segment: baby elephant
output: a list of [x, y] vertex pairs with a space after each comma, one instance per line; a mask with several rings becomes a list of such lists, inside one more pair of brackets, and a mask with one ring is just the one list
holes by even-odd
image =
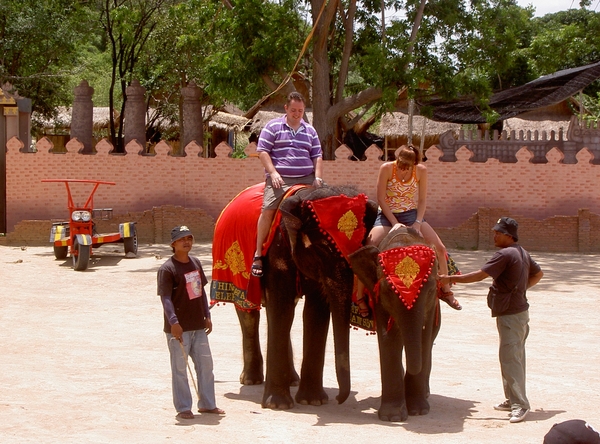
[[[437, 261], [434, 250], [413, 230], [402, 225], [391, 230], [378, 246], [365, 246], [349, 256], [352, 269], [368, 290], [375, 295], [374, 310], [381, 361], [382, 399], [378, 414], [380, 419], [386, 421], [405, 421], [409, 415], [426, 415], [429, 411], [429, 381], [432, 363], [432, 346], [440, 328], [440, 311], [437, 296]], [[406, 374], [402, 364], [402, 354], [404, 347], [406, 355]]]

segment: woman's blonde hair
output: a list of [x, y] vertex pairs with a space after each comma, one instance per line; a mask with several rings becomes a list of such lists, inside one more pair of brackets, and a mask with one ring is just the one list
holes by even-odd
[[397, 156], [396, 163], [399, 167], [402, 164], [410, 164], [417, 165], [420, 161], [420, 153], [418, 149], [412, 145], [408, 145], [408, 146], [400, 150]]

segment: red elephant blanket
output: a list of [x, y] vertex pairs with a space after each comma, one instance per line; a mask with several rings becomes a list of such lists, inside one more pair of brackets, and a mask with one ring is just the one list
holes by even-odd
[[[257, 225], [261, 210], [264, 191], [264, 183], [259, 183], [240, 192], [222, 211], [215, 226], [212, 253], [213, 259], [211, 293], [211, 305], [220, 302], [233, 302], [239, 308], [245, 310], [260, 309], [261, 295], [260, 279], [251, 275], [251, 268], [256, 245]], [[271, 226], [269, 235], [264, 245], [263, 253], [267, 249], [273, 239], [282, 216], [278, 211]], [[306, 185], [298, 185], [289, 189], [287, 196], [294, 193]]]

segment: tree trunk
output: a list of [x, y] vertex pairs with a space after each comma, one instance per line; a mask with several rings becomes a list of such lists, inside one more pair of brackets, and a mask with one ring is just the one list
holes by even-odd
[[[334, 159], [334, 136], [333, 138], [336, 116], [330, 116], [328, 112], [331, 106], [330, 78], [329, 80], [330, 70], [328, 55], [328, 32], [330, 25], [334, 19], [338, 1], [331, 1], [325, 8], [321, 17], [316, 26], [313, 41], [313, 83], [312, 88], [313, 124], [320, 138], [323, 151], [323, 157], [326, 161]], [[314, 0], [312, 3], [312, 13], [313, 23], [316, 22], [324, 0]]]

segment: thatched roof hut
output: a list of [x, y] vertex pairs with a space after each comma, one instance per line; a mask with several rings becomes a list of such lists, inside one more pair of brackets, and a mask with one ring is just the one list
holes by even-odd
[[561, 128], [565, 135], [569, 126], [570, 120], [535, 119], [525, 119], [514, 117], [515, 118], [506, 119], [503, 123], [503, 131], [506, 131], [508, 135], [513, 130], [517, 136], [521, 130], [525, 134], [529, 131], [533, 132], [537, 130], [540, 135], [544, 130], [549, 137], [552, 130], [557, 134]]
[[[32, 114], [32, 118], [36, 123], [42, 129], [44, 133], [51, 134], [56, 133], [61, 134], [70, 132], [72, 113], [72, 108], [61, 106], [57, 108], [57, 115], [53, 118], [43, 118], [35, 113]], [[95, 131], [109, 126], [109, 118], [110, 114], [109, 107], [93, 107], [93, 127]], [[117, 111], [114, 111], [115, 121], [118, 121], [119, 115]]]
[[[408, 143], [409, 123], [409, 116], [401, 112], [386, 113], [382, 118], [377, 134], [384, 137], [384, 150], [386, 153], [386, 158], [391, 158], [396, 149]], [[420, 146], [422, 137], [424, 134], [424, 140], [423, 147], [426, 149], [433, 145], [439, 143], [439, 136], [449, 130], [457, 137], [461, 128], [460, 124], [440, 122], [434, 121], [419, 115], [413, 116], [412, 139], [412, 143], [416, 146]]]
[[251, 121], [250, 119], [240, 116], [220, 111], [215, 114], [211, 116], [208, 123], [209, 128], [216, 128], [222, 130], [231, 131], [233, 130], [238, 132], [243, 130]]
[[[520, 86], [510, 88], [496, 92], [489, 99], [489, 106], [504, 120], [527, 112], [554, 105], [568, 99], [600, 77], [600, 62], [587, 65], [563, 70], [539, 78]], [[438, 99], [417, 101], [420, 106], [429, 106], [433, 108], [433, 118], [442, 121], [471, 124], [481, 124], [486, 122], [486, 118], [473, 98], [448, 100]]]

